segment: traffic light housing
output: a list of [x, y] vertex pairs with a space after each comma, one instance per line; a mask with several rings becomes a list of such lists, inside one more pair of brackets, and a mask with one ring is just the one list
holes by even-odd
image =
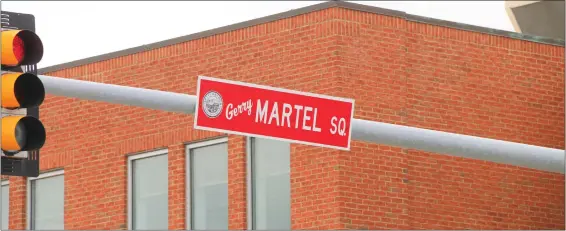
[[34, 32], [27, 30], [4, 30], [1, 37], [2, 47], [2, 57], [1, 62], [2, 66], [11, 67], [15, 67], [23, 65], [35, 65], [43, 58], [43, 45], [41, 40]]
[[[2, 132], [1, 136], [2, 164], [2, 175], [33, 176], [39, 175], [39, 157], [38, 150], [42, 148], [46, 139], [46, 131], [41, 121], [36, 117], [29, 114], [29, 109], [38, 107], [42, 104], [45, 97], [45, 90], [42, 82], [35, 73], [25, 72], [24, 66], [35, 65], [43, 58], [43, 45], [41, 39], [31, 30], [5, 29], [1, 32], [1, 62], [2, 68], [1, 83], [1, 103], [2, 111], [1, 126]], [[20, 157], [16, 154], [27, 151], [28, 157]], [[35, 157], [29, 155], [36, 152]]]

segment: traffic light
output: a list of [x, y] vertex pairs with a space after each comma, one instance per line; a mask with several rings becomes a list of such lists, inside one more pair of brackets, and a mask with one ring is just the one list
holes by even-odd
[[28, 30], [4, 30], [2, 33], [2, 58], [1, 62], [2, 66], [13, 67], [24, 65], [31, 65], [36, 64], [42, 59], [43, 53], [43, 47], [42, 43], [40, 39], [35, 33]]
[[2, 30], [1, 35], [2, 48], [1, 53], [2, 77], [1, 75], [2, 87], [1, 97], [2, 115], [1, 124], [2, 128], [1, 145], [1, 149], [6, 156], [13, 156], [22, 151], [34, 151], [39, 149], [44, 145], [46, 137], [45, 128], [39, 119], [35, 117], [27, 115], [22, 109], [27, 109], [41, 105], [45, 96], [45, 90], [41, 80], [34, 73], [24, 73], [22, 66], [27, 65], [35, 65], [42, 59], [43, 53], [43, 45], [40, 39], [34, 32], [27, 30]]

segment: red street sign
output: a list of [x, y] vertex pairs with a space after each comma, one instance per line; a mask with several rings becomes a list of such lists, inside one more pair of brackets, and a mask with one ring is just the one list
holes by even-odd
[[233, 81], [207, 77], [199, 76], [197, 86], [197, 101], [194, 128], [199, 129], [247, 136], [274, 139], [291, 142], [346, 150], [350, 150], [351, 130], [351, 123], [353, 116], [354, 100], [314, 94]]

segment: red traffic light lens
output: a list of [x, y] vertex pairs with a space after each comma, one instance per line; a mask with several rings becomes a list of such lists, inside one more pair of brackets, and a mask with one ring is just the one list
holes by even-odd
[[14, 55], [18, 62], [21, 62], [25, 57], [25, 49], [23, 40], [19, 37], [21, 36], [15, 36], [13, 42], [13, 51]]

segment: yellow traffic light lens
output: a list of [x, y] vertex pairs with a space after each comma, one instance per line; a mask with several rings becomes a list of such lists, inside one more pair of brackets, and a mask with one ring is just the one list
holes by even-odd
[[8, 66], [31, 65], [36, 64], [42, 59], [43, 53], [43, 46], [42, 42], [38, 36], [34, 32], [27, 30], [6, 30], [1, 32], [2, 41], [1, 64]]
[[46, 137], [46, 132], [42, 123], [34, 117], [30, 116], [7, 116], [2, 118], [2, 129], [1, 146], [2, 150], [8, 153], [16, 153], [20, 151], [27, 151], [39, 149], [44, 145]]
[[2, 99], [1, 103], [3, 108], [12, 109], [35, 107], [40, 106], [45, 97], [45, 91], [43, 83], [36, 75], [29, 73], [7, 73], [2, 75]]

